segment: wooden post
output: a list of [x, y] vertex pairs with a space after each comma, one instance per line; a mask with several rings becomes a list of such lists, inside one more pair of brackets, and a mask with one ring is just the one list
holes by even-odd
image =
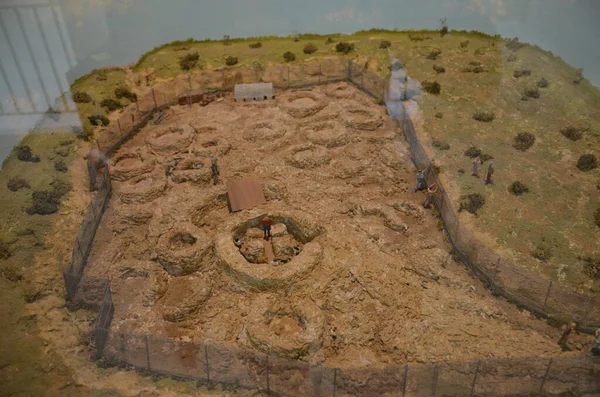
[[550, 293], [551, 289], [553, 283], [552, 280], [550, 280], [549, 285], [547, 291], [547, 293], [545, 297], [544, 303], [544, 307], [545, 307]]
[[287, 69], [287, 85], [289, 90], [290, 84], [290, 72], [289, 68], [290, 68], [288, 64]]
[[404, 377], [403, 386], [402, 397], [406, 397], [405, 396], [407, 390], [407, 386], [408, 368], [408, 364], [405, 364], [404, 369]]
[[207, 379], [207, 383], [210, 383], [210, 370], [208, 356], [208, 350], [206, 345], [204, 345], [205, 360]]
[[433, 377], [432, 393], [432, 397], [435, 397], [436, 395], [438, 378], [439, 376], [439, 368], [437, 362], [434, 366]]
[[472, 383], [470, 392], [469, 397], [472, 397], [474, 393], [475, 388], [478, 375], [478, 373], [480, 365], [480, 360], [478, 360], [477, 363], [473, 381]]
[[152, 94], [154, 102], [155, 108], [159, 107], [157, 106], [157, 102], [156, 100], [154, 88], [152, 88]]
[[191, 73], [188, 73], [189, 93], [188, 91], [188, 107], [191, 108], [191, 96], [192, 88], [191, 77]]
[[269, 369], [269, 355], [267, 352], [266, 359], [266, 386], [267, 394], [270, 395], [270, 388]]
[[318, 82], [319, 86], [321, 83], [322, 68], [322, 64], [320, 63], [319, 63], [319, 67]]
[[147, 365], [147, 369], [149, 370], [151, 369], [150, 364], [149, 347], [148, 335], [145, 335], [145, 343], [146, 353]]
[[121, 119], [117, 119], [118, 127], [119, 127], [119, 131], [122, 135], [122, 130], [120, 120]]
[[337, 385], [336, 386], [337, 380], [337, 373], [338, 369], [336, 368], [334, 368], [333, 386], [333, 397], [337, 396], [336, 395]]
[[543, 390], [544, 385], [550, 370], [553, 360], [553, 358], [550, 358], [550, 359], [540, 386], [539, 393], [537, 394], [541, 395]]

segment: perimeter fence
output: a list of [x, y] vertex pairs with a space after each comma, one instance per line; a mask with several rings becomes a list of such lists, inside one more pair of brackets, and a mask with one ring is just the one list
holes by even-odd
[[[350, 61], [328, 61], [314, 65], [240, 68], [234, 71], [208, 72], [180, 77], [151, 89], [135, 103], [126, 108], [118, 119], [100, 133], [101, 138], [88, 157], [88, 168], [91, 186], [97, 189], [75, 241], [71, 262], [64, 274], [68, 300], [99, 311], [94, 329], [97, 357], [111, 364], [128, 366], [178, 378], [194, 380], [201, 383], [222, 383], [233, 387], [256, 388], [279, 395], [302, 396], [330, 396], [343, 395], [366, 396], [477, 396], [534, 394], [544, 392], [555, 394], [571, 391], [590, 393], [600, 391], [600, 362], [580, 357], [489, 359], [464, 363], [412, 364], [399, 367], [343, 369], [329, 368], [281, 358], [274, 354], [238, 351], [208, 343], [194, 343], [145, 335], [111, 332], [110, 326], [115, 309], [109, 281], [82, 277], [96, 232], [112, 191], [108, 164], [104, 161], [159, 113], [181, 102], [180, 98], [199, 93], [220, 96], [231, 92], [235, 84], [262, 81], [273, 81], [276, 88], [293, 89], [341, 81], [350, 82], [377, 100], [400, 107], [405, 115], [400, 99], [391, 98], [387, 81]], [[444, 221], [446, 231], [457, 255], [491, 290], [541, 316], [558, 320], [564, 317], [575, 318], [589, 328], [595, 326], [592, 319], [598, 318], [598, 300], [556, 286], [507, 262], [499, 261], [494, 253], [477, 242], [469, 231], [459, 223], [456, 213], [408, 117], [395, 117], [410, 147], [413, 162], [419, 168], [428, 169], [428, 181], [441, 187], [435, 197], [435, 204]]]

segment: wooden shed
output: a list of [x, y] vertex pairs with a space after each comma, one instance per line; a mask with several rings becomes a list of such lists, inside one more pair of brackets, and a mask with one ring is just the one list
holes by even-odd
[[271, 83], [255, 83], [253, 84], [236, 84], [234, 88], [234, 94], [235, 100], [240, 102], [247, 101], [259, 101], [271, 99], [275, 98], [273, 84]]

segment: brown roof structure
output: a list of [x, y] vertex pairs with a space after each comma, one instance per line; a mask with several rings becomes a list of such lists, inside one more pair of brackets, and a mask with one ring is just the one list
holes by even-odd
[[245, 179], [229, 181], [226, 183], [231, 212], [234, 212], [255, 207], [263, 204], [266, 202], [261, 183], [250, 178], [245, 178]]

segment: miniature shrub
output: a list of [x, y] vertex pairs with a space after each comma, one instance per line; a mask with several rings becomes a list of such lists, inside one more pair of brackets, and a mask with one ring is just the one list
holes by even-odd
[[536, 248], [532, 254], [533, 257], [544, 262], [550, 260], [552, 256], [552, 251], [550, 247], [546, 244], [544, 243], [540, 243]]
[[576, 77], [573, 81], [574, 84], [577, 84], [582, 83], [580, 82], [584, 80], [583, 71], [584, 71], [581, 67], [577, 72]]
[[7, 183], [7, 188], [11, 191], [15, 192], [21, 189], [26, 188], [30, 188], [30, 186], [28, 182], [23, 178], [22, 177], [14, 176], [9, 179]]
[[328, 37], [326, 41], [326, 44], [331, 44], [335, 42], [331, 37]]
[[469, 43], [469, 41], [467, 40], [460, 43], [460, 48], [464, 48], [468, 47]]
[[598, 167], [598, 162], [596, 156], [592, 154], [583, 154], [579, 159], [577, 163], [577, 168], [582, 171], [587, 172], [585, 171], [589, 171]]
[[531, 74], [531, 70], [524, 69], [522, 70], [516, 70], [512, 73], [515, 78], [519, 78], [523, 76], [530, 76]]
[[390, 47], [391, 47], [391, 42], [387, 40], [382, 40], [379, 45], [379, 48], [382, 49], [386, 49]]
[[40, 161], [40, 160], [39, 156], [35, 155], [32, 154], [31, 148], [27, 145], [21, 145], [16, 148], [17, 156], [18, 160], [26, 162], [33, 162], [35, 163]]
[[105, 108], [110, 112], [110, 111], [114, 111], [123, 107], [121, 103], [118, 101], [111, 98], [105, 98], [100, 102], [100, 106], [101, 106]]
[[262, 47], [262, 43], [260, 42], [256, 42], [258, 43], [251, 43], [249, 44], [249, 48], [253, 49], [257, 49]]
[[513, 147], [521, 151], [525, 151], [532, 147], [535, 142], [535, 137], [533, 134], [525, 132], [526, 133], [519, 133], [514, 139]]
[[600, 257], [595, 258], [589, 257], [585, 257], [587, 258], [583, 258], [584, 264], [584, 270], [587, 276], [588, 275], [590, 278], [595, 279], [600, 279]]
[[439, 83], [436, 81], [431, 82], [427, 81], [425, 81], [421, 84], [423, 85], [423, 89], [427, 92], [434, 95], [439, 95], [441, 91], [441, 87]]
[[435, 65], [434, 63], [433, 67], [434, 71], [439, 74], [440, 73], [445, 73], [446, 71], [446, 70], [443, 66]]
[[92, 102], [92, 98], [88, 93], [79, 91], [73, 95], [73, 101], [77, 103], [88, 103]]
[[481, 194], [477, 193], [472, 193], [467, 195], [462, 196], [459, 206], [459, 212], [466, 211], [472, 214], [477, 215], [477, 211], [481, 209], [485, 203], [485, 198]]
[[491, 111], [486, 111], [478, 110], [473, 114], [473, 118], [478, 121], [485, 122], [492, 122], [495, 118], [495, 113]]
[[66, 164], [63, 159], [59, 159], [55, 161], [54, 166], [55, 170], [62, 173], [66, 173], [68, 170], [68, 168]]
[[340, 42], [335, 45], [336, 52], [347, 54], [353, 51], [354, 49], [354, 44], [345, 42]]
[[283, 57], [286, 62], [293, 62], [296, 58], [295, 54], [289, 51], [288, 51], [283, 54]]
[[520, 43], [518, 38], [512, 38], [514, 39], [509, 39], [506, 45], [507, 48], [513, 51], [517, 51], [525, 45], [521, 43]]
[[233, 66], [237, 64], [238, 62], [238, 57], [228, 56], [225, 61], [226, 65], [229, 66]]
[[137, 95], [130, 90], [129, 88], [122, 86], [117, 88], [116, 88], [114, 92], [115, 95], [117, 99], [125, 98], [132, 102], [137, 102]]
[[481, 153], [479, 157], [481, 160], [481, 161], [485, 163], [486, 162], [493, 159], [494, 158], [493, 156], [486, 153]]
[[12, 256], [12, 251], [9, 244], [4, 241], [0, 239], [0, 259], [7, 259]]
[[464, 155], [468, 157], [473, 158], [479, 157], [482, 153], [481, 149], [478, 148], [474, 146], [470, 146], [464, 153]]
[[186, 71], [189, 70], [193, 69], [198, 63], [199, 59], [199, 53], [197, 52], [192, 52], [194, 53], [189, 53], [179, 58], [179, 64], [181, 69]]
[[448, 150], [450, 149], [450, 145], [446, 141], [438, 140], [437, 139], [432, 142], [432, 146], [437, 149], [440, 150]]
[[520, 181], [515, 181], [510, 185], [509, 190], [509, 192], [516, 196], [519, 196], [525, 193], [529, 192], [529, 187]]
[[507, 59], [507, 62], [515, 62], [517, 59], [516, 55], [514, 54], [510, 54]]
[[442, 51], [438, 49], [437, 49], [430, 51], [426, 58], [432, 60], [436, 60], [442, 53]]
[[435, 115], [436, 118], [441, 119], [443, 118], [443, 113], [439, 112], [438, 111]]
[[569, 139], [573, 141], [577, 141], [583, 138], [583, 132], [587, 131], [589, 129], [587, 128], [576, 127], [571, 125], [564, 128], [560, 131], [562, 135]]
[[313, 44], [311, 43], [309, 43], [304, 46], [303, 51], [306, 54], [311, 54], [317, 51], [317, 47]]
[[109, 125], [109, 119], [104, 115], [91, 115], [93, 116], [88, 116], [88, 119], [91, 124], [97, 126], [101, 126], [99, 125], [105, 126]]
[[524, 91], [523, 95], [523, 99], [527, 100], [529, 98], [537, 99], [540, 97], [540, 93], [537, 87], [533, 88], [526, 88]]
[[38, 191], [34, 191], [32, 195], [32, 205], [26, 209], [26, 213], [30, 215], [34, 214], [45, 215], [49, 215], [57, 212], [59, 207], [61, 198], [65, 195], [72, 189], [72, 185], [70, 183], [56, 179], [51, 184], [53, 190]]
[[537, 87], [542, 88], [547, 88], [549, 85], [548, 79], [542, 78], [536, 83]]
[[468, 64], [470, 65], [466, 67], [461, 69], [461, 72], [466, 73], [474, 73], [476, 74], [485, 72], [485, 70], [481, 64], [481, 63], [474, 61], [473, 61]]

